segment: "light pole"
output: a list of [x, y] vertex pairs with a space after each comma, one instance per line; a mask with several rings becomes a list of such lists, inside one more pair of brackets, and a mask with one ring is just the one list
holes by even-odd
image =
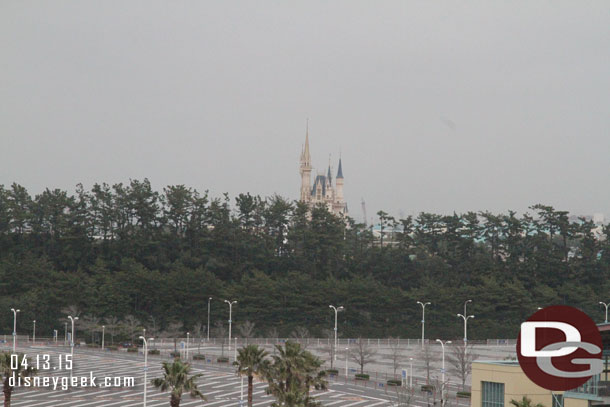
[[[146, 407], [147, 403], [147, 362], [148, 348], [147, 341], [144, 336], [143, 336], [138, 337], [142, 340], [143, 340], [144, 346], [145, 361], [144, 368], [144, 380], [143, 387], [144, 385], [143, 402], [143, 406]], [[151, 342], [154, 338], [148, 338]]]
[[349, 349], [347, 346], [345, 349], [346, 353], [345, 360], [345, 375], [347, 381], [348, 371], [348, 363]]
[[208, 313], [207, 330], [207, 339], [209, 343], [210, 337], [210, 303], [212, 299], [212, 297], [209, 297], [208, 300]]
[[235, 339], [234, 356], [234, 360], [236, 363], [237, 359], [237, 349], [238, 345], [237, 344], [238, 340], [237, 336]]
[[190, 332], [187, 332], [186, 349], [186, 353], [185, 351], [186, 357], [186, 361], [188, 362], [189, 345], [189, 342]]
[[418, 301], [417, 302], [418, 304], [422, 306], [422, 318], [421, 322], [422, 326], [422, 348], [424, 347], [425, 335], [425, 308], [427, 305], [431, 305], [431, 303], [429, 302], [425, 302], [425, 303]]
[[410, 367], [409, 382], [409, 386], [410, 390], [412, 388], [413, 370], [413, 359], [411, 356], [409, 359], [410, 363]]
[[64, 346], [68, 345], [67, 344], [67, 322], [64, 323], [65, 327], [64, 342]]
[[605, 323], [608, 323], [608, 309], [610, 305], [610, 303], [599, 302], [599, 304], [603, 305], [605, 308]]
[[15, 310], [16, 309], [12, 308], [11, 309], [14, 314], [14, 321], [13, 340], [13, 353], [15, 353], [16, 349], [16, 325], [17, 313], [21, 311], [19, 309]]
[[[75, 320], [78, 320], [78, 317], [76, 317], [68, 316], [68, 317], [71, 321], [72, 332], [71, 335], [71, 357], [73, 363], [74, 339], [74, 328]], [[72, 377], [72, 368], [70, 371], [70, 377]]]
[[464, 322], [464, 344], [466, 347], [467, 339], [467, 323], [468, 319], [473, 318], [475, 318], [475, 316], [473, 315], [466, 316], [461, 314], [457, 314], [457, 316], [463, 318]]
[[435, 339], [437, 340], [435, 341], [440, 343], [442, 348], [442, 372], [441, 393], [441, 407], [443, 404], [444, 395], [445, 379], [445, 344], [451, 344], [451, 341], [448, 341], [444, 342], [439, 339]]
[[334, 336], [334, 350], [333, 348], [334, 360], [336, 361], [337, 338], [337, 320], [338, 312], [345, 310], [344, 306], [339, 306], [338, 308], [332, 305], [329, 305], [329, 308], [331, 308], [334, 310], [335, 314]]
[[36, 329], [36, 320], [33, 320], [33, 339], [32, 341], [35, 346], [35, 341], [36, 335], [35, 337]]
[[231, 336], [232, 316], [232, 306], [237, 303], [237, 301], [233, 301], [225, 300], [224, 302], [228, 304], [229, 306], [229, 321], [228, 319], [229, 325], [229, 353], [231, 349]]
[[103, 351], [104, 348], [105, 332], [105, 327], [106, 326], [102, 325], [102, 340], [101, 347]]

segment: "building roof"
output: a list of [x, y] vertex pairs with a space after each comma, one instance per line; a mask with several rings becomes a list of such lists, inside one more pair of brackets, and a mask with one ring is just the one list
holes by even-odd
[[336, 178], [339, 179], [343, 179], [342, 168], [341, 159], [340, 157], [339, 162], [338, 169]]
[[315, 196], [318, 183], [321, 185], [322, 191], [322, 196], [325, 196], [326, 192], [326, 177], [323, 175], [317, 175], [314, 182], [311, 193], [312, 196]]

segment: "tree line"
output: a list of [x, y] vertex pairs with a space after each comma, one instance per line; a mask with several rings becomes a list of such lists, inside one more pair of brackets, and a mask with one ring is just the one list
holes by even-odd
[[599, 237], [592, 221], [582, 218], [572, 222], [568, 212], [537, 204], [526, 214], [478, 212], [447, 215], [428, 213], [397, 219], [382, 211], [378, 213], [380, 229], [376, 231], [350, 218], [338, 218], [321, 206], [309, 210], [304, 204], [276, 196], [264, 198], [246, 193], [232, 199], [226, 194], [217, 198], [180, 184], [155, 191], [147, 179], [112, 185], [96, 184], [88, 191], [78, 184], [74, 194], [51, 188], [33, 196], [21, 185], [0, 186], [0, 329], [6, 333], [12, 332], [12, 308], [20, 308], [18, 331], [29, 331], [32, 319], [37, 321], [37, 336], [51, 336], [53, 329], [62, 330], [66, 307], [77, 307], [90, 321], [133, 318], [148, 329], [188, 331], [207, 323], [207, 299], [211, 296], [211, 325], [227, 325], [228, 309], [223, 299], [239, 300], [233, 311], [233, 322], [250, 321], [256, 326], [253, 335], [266, 336], [270, 331], [286, 337], [298, 327], [306, 327], [316, 337], [335, 324], [329, 304], [342, 305], [347, 309], [339, 315], [339, 334], [351, 337], [420, 337], [421, 310], [416, 300], [433, 302], [426, 310], [426, 330], [429, 337], [461, 338], [463, 321], [456, 317], [465, 299], [474, 299], [468, 311], [477, 315], [469, 324], [469, 339], [516, 337], [520, 323], [540, 306], [563, 304], [579, 307], [599, 321], [603, 314], [597, 302], [607, 300], [610, 259], [610, 229], [607, 224]]

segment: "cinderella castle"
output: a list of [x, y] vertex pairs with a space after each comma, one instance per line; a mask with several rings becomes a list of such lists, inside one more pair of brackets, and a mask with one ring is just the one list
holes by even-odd
[[309, 137], [307, 128], [305, 143], [302, 149], [300, 160], [301, 188], [300, 201], [305, 202], [311, 207], [320, 204], [324, 204], [332, 214], [342, 216], [347, 214], [347, 206], [345, 202], [343, 192], [344, 180], [342, 172], [342, 168], [341, 157], [339, 160], [337, 173], [334, 186], [331, 171], [330, 162], [326, 176], [323, 173], [316, 176], [312, 187], [311, 182], [311, 174], [312, 170], [309, 146]]

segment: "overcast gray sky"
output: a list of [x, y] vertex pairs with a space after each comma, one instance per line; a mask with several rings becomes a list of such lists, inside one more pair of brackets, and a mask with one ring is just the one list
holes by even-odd
[[610, 1], [573, 1], [290, 1], [0, 1], [0, 184], [22, 183], [34, 194], [49, 186], [72, 190], [79, 181], [89, 188], [96, 182], [113, 183], [148, 177], [157, 190], [168, 184], [185, 184], [214, 194], [247, 192], [298, 198], [300, 187], [298, 160], [308, 117], [313, 165], [324, 171], [330, 153], [336, 171], [336, 159], [342, 153], [346, 195], [352, 217], [361, 218], [360, 198], [366, 199], [369, 216], [381, 208], [397, 216], [421, 211], [524, 210], [531, 204], [544, 203], [579, 214], [610, 213]]

